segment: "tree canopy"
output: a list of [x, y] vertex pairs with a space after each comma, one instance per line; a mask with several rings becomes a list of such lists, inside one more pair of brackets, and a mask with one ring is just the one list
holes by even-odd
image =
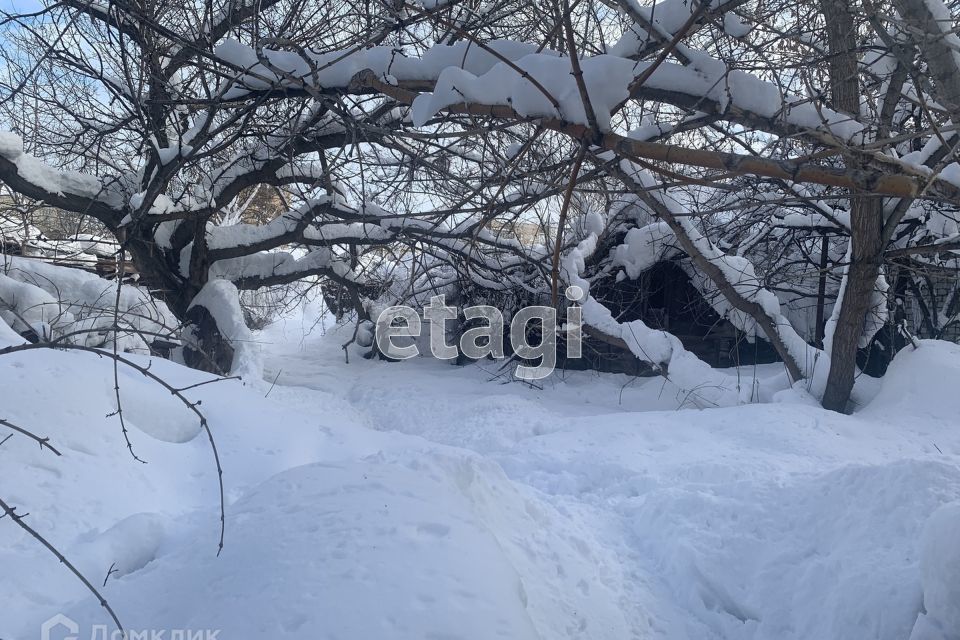
[[[890, 295], [905, 295], [929, 269], [957, 269], [960, 168], [956, 154], [960, 116], [960, 46], [957, 4], [934, 0], [859, 1], [669, 0], [643, 5], [635, 0], [347, 1], [291, 0], [99, 1], [61, 0], [27, 13], [3, 13], [0, 143], [0, 180], [14, 193], [89, 218], [119, 240], [149, 284], [182, 321], [208, 281], [227, 280], [247, 291], [317, 276], [363, 319], [398, 301], [420, 304], [433, 292], [515, 297], [564, 305], [557, 293], [571, 283], [582, 288], [583, 321], [595, 337], [619, 345], [693, 386], [711, 374], [676, 337], [636, 319], [621, 323], [599, 291], [675, 257], [711, 306], [746, 336], [770, 342], [793, 380], [808, 379], [829, 408], [845, 409], [856, 372], [857, 349], [868, 346], [889, 318]], [[280, 209], [271, 219], [237, 214], [264, 188], [274, 194]], [[956, 294], [940, 312], [939, 324], [958, 313]], [[534, 239], [519, 238], [522, 224], [538, 227]], [[737, 400], [704, 392], [712, 404]]]

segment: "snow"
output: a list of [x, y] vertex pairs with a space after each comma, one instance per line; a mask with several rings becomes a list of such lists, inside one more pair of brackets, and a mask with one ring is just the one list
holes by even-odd
[[[607, 49], [609, 53], [624, 57], [631, 57], [651, 41], [656, 42], [669, 41], [678, 30], [688, 21], [698, 5], [687, 0], [663, 0], [643, 6], [632, 0], [627, 4], [631, 7], [632, 15], [639, 15], [644, 23], [634, 23], [623, 35], [618, 42]], [[710, 3], [715, 9], [728, 4], [731, 0], [714, 0]], [[648, 31], [645, 25], [649, 25], [654, 33]]]
[[110, 194], [96, 177], [73, 171], [60, 171], [45, 164], [35, 157], [24, 152], [22, 139], [14, 133], [0, 131], [0, 156], [15, 164], [19, 175], [29, 182], [50, 193], [77, 195], [93, 199], [100, 199], [115, 205], [117, 199], [106, 197]]
[[61, 264], [85, 265], [91, 268], [96, 266], [100, 258], [112, 258], [116, 256], [119, 246], [113, 236], [81, 233], [75, 233], [62, 238], [52, 239], [35, 226], [31, 224], [24, 225], [22, 221], [0, 218], [0, 238], [7, 244], [20, 244], [22, 255], [49, 259]]
[[[414, 100], [412, 111], [413, 124], [420, 127], [441, 109], [461, 102], [510, 106], [522, 116], [559, 117], [568, 121], [587, 124], [583, 103], [568, 59], [542, 53], [524, 56], [510, 64], [500, 63], [481, 76], [462, 68], [450, 67], [440, 73], [433, 93], [422, 94]], [[723, 112], [730, 104], [765, 119], [776, 119], [798, 128], [828, 132], [844, 140], [854, 140], [865, 128], [849, 116], [818, 106], [796, 95], [786, 94], [776, 85], [744, 72], [729, 69], [724, 63], [703, 53], [687, 51], [694, 64], [687, 66], [666, 62], [659, 63], [645, 80], [644, 86], [698, 97], [716, 103], [718, 111]], [[581, 59], [581, 65], [589, 96], [601, 130], [610, 131], [611, 113], [629, 94], [629, 85], [654, 63], [638, 62], [612, 55], [598, 55]]]
[[960, 36], [957, 35], [954, 28], [956, 17], [942, 0], [923, 0], [928, 11], [940, 32], [940, 36], [944, 44], [949, 51], [952, 59], [953, 65], [956, 69], [960, 69]]
[[142, 569], [156, 558], [162, 544], [166, 540], [165, 521], [158, 513], [137, 513], [119, 521], [108, 530], [89, 537], [84, 543], [84, 569], [92, 573], [99, 573], [103, 566], [111, 567], [111, 579], [117, 579]]
[[189, 145], [174, 145], [167, 147], [158, 147], [156, 151], [161, 164], [165, 165], [180, 157], [187, 158], [193, 153], [193, 148]]
[[171, 251], [173, 247], [172, 243], [173, 235], [181, 222], [180, 220], [169, 220], [158, 223], [154, 235], [155, 241], [160, 248]]
[[735, 377], [715, 372], [708, 364], [686, 349], [677, 337], [665, 331], [650, 328], [640, 320], [621, 323], [614, 319], [608, 309], [591, 297], [583, 303], [582, 317], [585, 323], [609, 336], [622, 340], [630, 351], [639, 359], [659, 367], [671, 390], [681, 406], [706, 407], [732, 406], [748, 402], [755, 392], [752, 384], [742, 385]]
[[[230, 379], [183, 392], [205, 413], [220, 451], [227, 499], [226, 545], [217, 558], [218, 488], [210, 450], [191, 413], [165, 390], [130, 369], [120, 368], [122, 396], [135, 451], [150, 464], [136, 463], [127, 452], [116, 420], [111, 361], [86, 353], [37, 351], [0, 355], [3, 418], [48, 437], [65, 454], [58, 458], [15, 433], [0, 449], [5, 481], [0, 496], [31, 514], [25, 520], [45, 534], [100, 586], [114, 565], [102, 591], [129, 630], [221, 629], [220, 638], [488, 638], [848, 639], [950, 639], [959, 616], [956, 525], [960, 498], [960, 433], [957, 428], [960, 346], [927, 340], [898, 354], [874, 403], [850, 416], [823, 411], [800, 389], [779, 392], [775, 402], [695, 411], [660, 378], [640, 379], [588, 372], [560, 372], [538, 388], [499, 381], [490, 362], [458, 367], [424, 357], [398, 363], [367, 361], [353, 345], [347, 365], [341, 348], [353, 327], [332, 328], [329, 316], [307, 336], [318, 315], [306, 309], [252, 336], [265, 352], [270, 395]], [[60, 612], [79, 622], [82, 637], [109, 621], [95, 599], [47, 552], [5, 518], [0, 521], [1, 637], [35, 637], [41, 622]], [[178, 388], [210, 380], [210, 376], [161, 360], [129, 356]], [[715, 374], [784, 390], [782, 368], [772, 365]], [[162, 413], [174, 426], [147, 424]]]
[[[462, 102], [510, 106], [522, 116], [552, 116], [584, 124], [589, 123], [576, 81], [572, 77], [568, 59], [545, 54], [532, 54], [518, 60], [515, 66], [523, 70], [529, 77], [522, 76], [511, 66], [501, 63], [485, 74], [477, 76], [459, 68], [448, 68], [439, 75], [434, 92], [417, 98], [413, 104], [412, 115], [415, 126], [421, 126], [438, 111], [450, 105]], [[634, 65], [629, 61], [611, 56], [599, 55], [581, 60], [584, 82], [600, 129], [610, 131], [610, 116], [615, 107], [628, 98], [628, 86], [634, 77]]]
[[[2, 256], [0, 263], [8, 286], [20, 292], [18, 305], [21, 312], [51, 328], [40, 334], [58, 338], [60, 332], [75, 332], [71, 339], [74, 343], [97, 347], [111, 345], [116, 337], [120, 351], [150, 352], [147, 343], [174, 330], [179, 323], [164, 303], [153, 298], [147, 290], [139, 286], [123, 284], [118, 300], [116, 284], [87, 271], [55, 265], [42, 260], [12, 256]], [[121, 330], [115, 337], [113, 328], [117, 311], [121, 319]]]
[[923, 422], [937, 420], [940, 415], [953, 411], [960, 414], [960, 396], [955, 392], [954, 377], [960, 358], [960, 346], [945, 341], [921, 341], [919, 348], [908, 348], [899, 352], [882, 379], [880, 392], [867, 408], [861, 411], [861, 415], [879, 419], [884, 413], [901, 414], [911, 412]]
[[2, 315], [0, 315], [0, 348], [4, 348], [13, 345], [17, 345], [26, 342], [26, 340], [8, 324], [7, 319]]
[[749, 34], [751, 27], [745, 23], [733, 12], [726, 12], [723, 17], [723, 26], [725, 33], [735, 38], [742, 38]]
[[949, 182], [955, 186], [960, 187], [960, 163], [954, 162], [941, 169], [939, 176], [943, 179]]
[[[344, 263], [334, 260], [331, 251], [323, 246], [298, 257], [292, 253], [283, 251], [263, 252], [235, 258], [220, 260], [211, 265], [210, 274], [214, 277], [237, 281], [244, 278], [267, 278], [273, 276], [290, 276], [295, 275], [301, 278], [316, 270], [342, 271], [341, 267], [345, 267]], [[185, 272], [189, 267], [189, 253], [192, 243], [181, 254], [181, 270]]]
[[0, 131], [0, 156], [8, 158], [14, 158], [23, 153], [23, 143], [21, 138], [17, 135], [13, 133], [4, 131]]
[[627, 233], [622, 244], [616, 247], [611, 255], [611, 260], [614, 265], [623, 267], [628, 277], [635, 279], [659, 262], [678, 255], [675, 236], [665, 222], [659, 221], [642, 227], [633, 227]]
[[[532, 44], [497, 39], [485, 45], [490, 51], [469, 42], [431, 46], [419, 57], [386, 47], [302, 54], [265, 49], [261, 54], [271, 67], [265, 66], [252, 48], [229, 39], [216, 47], [215, 55], [242, 71], [225, 88], [224, 99], [234, 99], [279, 85], [308, 83], [321, 87], [347, 87], [356, 74], [367, 69], [380, 78], [389, 77], [391, 81], [435, 82], [434, 91], [420, 94], [413, 102], [411, 114], [414, 126], [422, 126], [440, 110], [462, 102], [511, 107], [524, 117], [559, 117], [574, 123], [588, 124], [585, 108], [568, 59], [551, 50], [538, 51]], [[785, 94], [780, 86], [742, 71], [729, 69], [723, 61], [703, 53], [684, 48], [684, 55], [691, 60], [690, 66], [661, 61], [645, 79], [644, 87], [685, 94], [705, 103], [713, 103], [720, 114], [731, 104], [764, 120], [778, 120], [798, 129], [824, 132], [845, 141], [860, 139], [865, 127], [847, 114], [833, 111], [797, 95]], [[610, 131], [612, 111], [629, 95], [631, 83], [649, 70], [653, 62], [630, 60], [623, 49], [614, 45], [608, 53], [581, 58], [583, 78], [600, 129]], [[688, 18], [694, 4], [674, 0], [664, 4]]]
[[[299, 55], [283, 51], [264, 50], [263, 55], [273, 68], [284, 71], [288, 75], [311, 79], [320, 86], [346, 86], [357, 72], [370, 69], [381, 77], [390, 76], [399, 80], [433, 80], [444, 68], [458, 67], [475, 74], [482, 74], [488, 71], [503, 58], [514, 60], [534, 52], [538, 49], [537, 45], [506, 40], [493, 40], [485, 43], [486, 49], [465, 40], [451, 45], [438, 44], [431, 47], [420, 57], [406, 55], [398, 49], [382, 46], [323, 53], [308, 52], [309, 62]], [[246, 71], [225, 93], [225, 99], [237, 98], [252, 90], [265, 89], [278, 79], [277, 73], [262, 64], [253, 49], [234, 40], [227, 39], [216, 47], [215, 54], [221, 60]]]
[[[329, 196], [322, 196], [317, 198], [312, 198], [292, 210], [285, 212], [264, 224], [239, 223], [221, 226], [209, 225], [206, 231], [208, 248], [216, 250], [254, 245], [260, 243], [270, 242], [291, 233], [299, 227], [304, 226], [326, 208], [357, 215], [372, 213], [366, 207], [359, 211], [351, 209]], [[332, 237], [332, 232], [315, 232], [316, 236]], [[362, 230], [363, 226], [357, 225], [356, 230]], [[340, 225], [349, 229], [352, 225]], [[313, 237], [309, 233], [306, 237]]]
[[[651, 328], [640, 319], [622, 323], [613, 316], [610, 310], [590, 295], [590, 282], [582, 277], [586, 259], [595, 251], [599, 234], [603, 229], [602, 221], [595, 221], [588, 225], [586, 237], [574, 248], [562, 256], [562, 270], [569, 285], [580, 289], [581, 295], [574, 300], [582, 306], [582, 320], [588, 326], [624, 343], [629, 351], [640, 360], [650, 363], [665, 380], [682, 406], [688, 405], [702, 408], [732, 406], [748, 402], [757, 396], [759, 389], [756, 383], [743, 385], [739, 379], [716, 373], [708, 364], [686, 349], [677, 337], [665, 331]], [[635, 278], [658, 262], [676, 255], [677, 251], [672, 244], [676, 239], [668, 225], [662, 221], [630, 229], [623, 242], [611, 254], [611, 265], [625, 268], [618, 276]], [[647, 174], [634, 173], [639, 181]], [[730, 309], [722, 308], [719, 313], [728, 313]]]
[[926, 623], [930, 625], [936, 625], [943, 629], [945, 637], [960, 629], [960, 535], [960, 501], [941, 506], [929, 519], [925, 525], [921, 540], [920, 556]]
[[[621, 160], [620, 167], [637, 185], [650, 190], [651, 196], [675, 216], [684, 233], [703, 257], [717, 267], [725, 279], [742, 298], [758, 305], [776, 328], [779, 338], [805, 378], [810, 375], [820, 352], [808, 344], [781, 312], [780, 301], [774, 293], [765, 287], [749, 260], [741, 256], [725, 254], [706, 237], [686, 213], [681, 203], [668, 192], [655, 189], [656, 182], [649, 172], [627, 160]], [[657, 224], [644, 227], [625, 245], [626, 249], [618, 249], [615, 258], [626, 267], [626, 274], [637, 273], [650, 266], [670, 251], [668, 233], [674, 235], [669, 227]], [[762, 331], [753, 317], [735, 308], [719, 290], [718, 286], [690, 261], [683, 262], [692, 283], [720, 316], [729, 320], [736, 328], [750, 336], [762, 335]]]
[[17, 332], [32, 331], [45, 340], [52, 338], [55, 329], [72, 322], [74, 318], [65, 311], [57, 299], [39, 287], [32, 284], [18, 281], [0, 272], [0, 320]]

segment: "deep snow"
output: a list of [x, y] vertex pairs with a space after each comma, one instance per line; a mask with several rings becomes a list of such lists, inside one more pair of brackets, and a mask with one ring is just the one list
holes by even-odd
[[[958, 638], [960, 559], [960, 346], [930, 342], [900, 354], [874, 400], [854, 416], [840, 416], [811, 405], [801, 389], [780, 393], [774, 403], [705, 410], [676, 410], [685, 400], [662, 381], [584, 372], [557, 374], [539, 389], [497, 377], [494, 363], [457, 367], [426, 359], [390, 364], [342, 357], [343, 331], [302, 333], [309, 320], [297, 316], [258, 334], [267, 361], [266, 382], [218, 382], [185, 392], [201, 402], [221, 451], [227, 496], [226, 546], [218, 559], [217, 477], [209, 446], [194, 418], [167, 393], [135, 372], [121, 370], [122, 400], [140, 465], [127, 454], [113, 408], [112, 364], [91, 354], [38, 351], [0, 356], [0, 417], [49, 437], [65, 453], [60, 459], [17, 434], [0, 447], [0, 497], [16, 506], [99, 586], [114, 565], [103, 592], [130, 630], [220, 630], [220, 640], [263, 638], [424, 638], [907, 639], [926, 639]], [[81, 624], [80, 639], [110, 619], [73, 576], [7, 519], [0, 519], [0, 638], [37, 638], [41, 622], [60, 612]], [[150, 369], [181, 387], [208, 377], [156, 359]], [[766, 379], [782, 375], [775, 366], [758, 371]]]

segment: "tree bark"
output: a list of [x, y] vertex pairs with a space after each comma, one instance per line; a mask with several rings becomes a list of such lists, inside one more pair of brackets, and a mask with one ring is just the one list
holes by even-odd
[[215, 319], [208, 309], [201, 305], [195, 305], [187, 311], [185, 331], [190, 335], [185, 335], [183, 353], [184, 363], [191, 368], [220, 375], [229, 375], [233, 360], [235, 348], [222, 334]]
[[844, 411], [848, 404], [855, 380], [857, 351], [881, 265], [882, 199], [854, 196], [851, 200], [851, 250], [844, 291], [836, 303], [841, 305], [832, 337], [832, 349], [830, 353], [830, 369], [822, 402], [824, 408], [836, 411]]
[[[850, 199], [850, 223], [851, 243], [850, 260], [845, 277], [845, 287], [837, 302], [840, 307], [830, 344], [830, 368], [822, 401], [824, 408], [836, 411], [846, 411], [855, 380], [857, 351], [881, 265], [882, 247], [881, 239], [883, 199], [852, 191]], [[857, 114], [860, 110], [856, 28], [851, 5], [843, 0], [823, 0], [822, 4], [830, 53], [829, 71], [831, 95], [834, 108]], [[845, 155], [848, 166], [861, 164], [854, 152]]]

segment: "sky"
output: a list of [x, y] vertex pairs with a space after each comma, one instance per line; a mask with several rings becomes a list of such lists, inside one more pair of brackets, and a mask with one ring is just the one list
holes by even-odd
[[0, 0], [0, 11], [11, 12], [26, 12], [35, 11], [42, 8], [42, 3], [37, 0]]

